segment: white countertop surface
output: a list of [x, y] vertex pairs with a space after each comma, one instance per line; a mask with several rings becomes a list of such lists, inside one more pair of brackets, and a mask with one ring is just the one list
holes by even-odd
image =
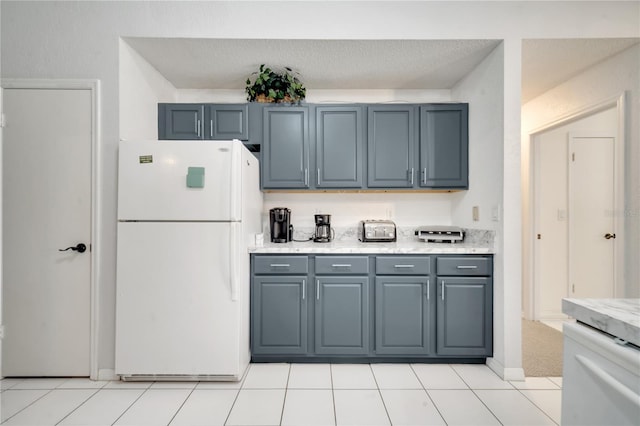
[[343, 254], [426, 254], [493, 254], [493, 247], [469, 243], [426, 243], [419, 241], [404, 241], [385, 243], [364, 243], [357, 240], [353, 241], [334, 241], [326, 243], [303, 242], [271, 243], [265, 242], [261, 247], [250, 247], [248, 252], [257, 254], [280, 253], [303, 253], [314, 254], [318, 253]]
[[640, 299], [634, 299], [630, 298], [624, 299], [571, 299], [565, 298], [562, 302], [562, 312], [572, 317], [581, 322], [631, 343], [640, 347]]

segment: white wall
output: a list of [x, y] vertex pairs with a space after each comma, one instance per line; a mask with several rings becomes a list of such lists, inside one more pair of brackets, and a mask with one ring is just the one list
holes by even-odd
[[158, 129], [157, 125], [158, 121], [157, 106], [158, 102], [176, 102], [177, 92], [175, 87], [122, 39], [118, 42], [120, 47], [119, 60], [119, 109], [120, 139], [125, 140], [148, 140], [157, 139]]
[[[0, 19], [2, 67], [2, 78], [96, 78], [101, 80], [102, 98], [100, 169], [102, 173], [99, 197], [103, 227], [97, 254], [101, 265], [99, 283], [99, 369], [111, 369], [114, 363], [116, 176], [116, 151], [119, 138], [119, 38], [124, 37], [268, 38], [305, 39], [504, 39], [504, 156], [491, 166], [503, 169], [504, 184], [497, 191], [502, 194], [504, 213], [495, 267], [496, 297], [496, 355], [508, 376], [510, 369], [521, 370], [520, 347], [520, 277], [521, 273], [520, 202], [520, 47], [522, 38], [638, 37], [640, 4], [635, 2], [512, 2], [346, 1], [342, 2], [294, 1], [284, 4], [262, 1], [185, 2], [181, 1], [93, 2], [24, 2], [3, 0], [0, 4], [2, 11]], [[282, 25], [263, 25], [274, 20], [286, 23]]]
[[525, 234], [524, 255], [526, 262], [524, 271], [525, 281], [525, 291], [524, 306], [526, 311], [530, 306], [531, 267], [530, 212], [530, 134], [565, 117], [599, 104], [604, 101], [615, 99], [623, 93], [627, 92], [626, 135], [624, 158], [625, 179], [624, 206], [617, 214], [626, 221], [625, 243], [624, 276], [622, 280], [624, 288], [619, 288], [618, 293], [627, 297], [640, 297], [640, 120], [640, 44], [637, 44], [575, 77], [527, 103], [522, 107], [523, 184], [525, 188], [523, 196], [524, 230]]

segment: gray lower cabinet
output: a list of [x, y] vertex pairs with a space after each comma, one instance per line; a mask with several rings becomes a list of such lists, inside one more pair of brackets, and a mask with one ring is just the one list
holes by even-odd
[[315, 353], [325, 355], [369, 355], [369, 277], [316, 277], [315, 299]]
[[264, 189], [280, 189], [309, 188], [310, 184], [309, 155], [310, 148], [309, 139], [309, 112], [307, 107], [283, 107], [276, 106], [263, 108], [263, 124], [264, 128], [263, 137], [262, 162], [261, 166], [262, 176], [261, 184]]
[[375, 280], [375, 354], [401, 355], [425, 355], [432, 352], [431, 345], [433, 317], [434, 310], [429, 277], [403, 276], [377, 276]]
[[266, 277], [254, 277], [251, 294], [251, 345], [253, 354], [307, 354], [307, 317], [306, 288], [307, 278], [298, 276], [268, 276]]

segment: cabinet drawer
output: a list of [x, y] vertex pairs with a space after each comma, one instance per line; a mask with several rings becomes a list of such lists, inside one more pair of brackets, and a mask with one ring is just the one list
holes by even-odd
[[482, 257], [464, 256], [462, 257], [441, 257], [437, 258], [437, 274], [440, 275], [477, 276], [487, 276], [492, 274], [492, 263], [490, 258]]
[[430, 257], [400, 256], [392, 257], [384, 256], [378, 256], [376, 259], [376, 275], [421, 275], [430, 273]]
[[366, 256], [320, 256], [316, 258], [315, 270], [316, 274], [368, 274], [369, 270], [369, 258]]
[[254, 256], [254, 274], [308, 274], [308, 256]]

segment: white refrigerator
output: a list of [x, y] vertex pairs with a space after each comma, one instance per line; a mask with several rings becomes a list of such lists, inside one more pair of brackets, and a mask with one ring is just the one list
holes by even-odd
[[261, 229], [262, 194], [259, 185], [259, 165], [257, 159], [238, 141], [121, 141], [119, 150], [116, 303], [116, 339], [115, 372], [124, 380], [239, 380], [245, 372], [250, 359], [249, 336], [249, 246]]

